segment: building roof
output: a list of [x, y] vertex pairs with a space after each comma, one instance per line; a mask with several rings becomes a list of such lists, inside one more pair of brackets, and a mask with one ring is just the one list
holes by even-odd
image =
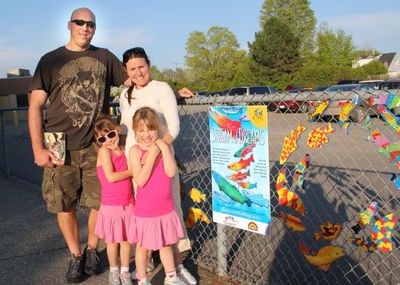
[[11, 94], [21, 95], [23, 94], [27, 94], [29, 93], [29, 89], [32, 78], [32, 76], [27, 76], [25, 77], [1, 78], [0, 81], [0, 96], [7, 96]]
[[379, 61], [386, 65], [386, 67], [389, 67], [392, 62], [392, 61], [396, 54], [395, 52], [391, 53], [385, 53], [380, 56]]

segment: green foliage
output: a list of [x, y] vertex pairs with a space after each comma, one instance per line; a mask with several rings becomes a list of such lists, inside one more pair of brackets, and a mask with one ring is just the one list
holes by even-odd
[[376, 56], [380, 54], [381, 54], [378, 50], [372, 49], [368, 49], [370, 50], [357, 50], [353, 52], [353, 57], [356, 59], [361, 58], [365, 58], [369, 56]]
[[373, 61], [360, 67], [366, 74], [367, 76], [372, 75], [377, 75], [386, 74], [388, 71], [387, 67], [381, 62], [377, 60], [375, 60]]
[[265, 23], [262, 31], [256, 33], [254, 42], [249, 44], [249, 52], [251, 57], [250, 68], [259, 84], [271, 84], [276, 87], [282, 89], [288, 84], [290, 83], [295, 76], [300, 66], [299, 39], [291, 31], [287, 25], [275, 17], [271, 17]]
[[354, 47], [351, 36], [345, 34], [343, 30], [339, 30], [335, 32], [331, 30], [325, 25], [322, 25], [316, 34], [315, 41], [315, 48], [314, 52], [308, 55], [302, 70], [301, 71], [294, 81], [298, 83], [301, 82], [303, 86], [308, 85], [331, 85], [342, 79], [358, 79], [357, 73], [354, 73], [352, 67], [352, 63], [354, 59]]
[[243, 72], [239, 68], [243, 66], [243, 62], [246, 61], [245, 52], [240, 49], [236, 38], [228, 29], [223, 27], [213, 26], [208, 30], [207, 34], [196, 31], [191, 33], [187, 41], [186, 46], [187, 54], [185, 58], [185, 62], [188, 68], [188, 75], [192, 85], [198, 90], [221, 90], [230, 87], [237, 73]]
[[311, 52], [313, 48], [313, 40], [316, 22], [317, 22], [313, 11], [310, 7], [310, 0], [265, 0], [261, 9], [260, 23], [262, 30], [267, 21], [272, 18], [276, 18], [287, 25], [294, 36], [298, 38], [300, 42], [300, 53], [302, 57], [305, 56]]

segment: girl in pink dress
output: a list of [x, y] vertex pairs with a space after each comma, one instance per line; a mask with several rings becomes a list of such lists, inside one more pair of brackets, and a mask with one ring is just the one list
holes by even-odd
[[150, 284], [146, 277], [147, 255], [147, 250], [160, 250], [160, 258], [165, 270], [166, 276], [164, 284], [173, 285], [183, 284], [177, 278], [172, 246], [183, 237], [182, 226], [180, 220], [175, 211], [172, 190], [172, 179], [176, 172], [176, 164], [173, 156], [171, 147], [159, 138], [160, 128], [161, 124], [158, 116], [153, 109], [146, 107], [142, 107], [134, 113], [132, 127], [135, 133], [137, 144], [130, 149], [129, 160], [132, 170], [133, 177], [138, 186], [136, 192], [136, 201], [134, 211], [134, 224], [131, 243], [137, 242], [135, 258], [137, 275], [140, 285], [145, 284]]
[[[101, 146], [98, 151], [97, 166], [97, 174], [102, 188], [101, 197], [101, 205], [98, 214], [96, 225], [95, 232], [100, 238], [104, 239], [107, 245], [107, 254], [110, 267], [109, 278], [109, 285], [115, 285], [119, 284], [128, 285], [132, 285], [129, 271], [130, 255], [130, 245], [128, 242], [128, 235], [130, 231], [131, 221], [133, 219], [134, 201], [131, 179], [132, 173], [128, 170], [127, 161], [124, 150], [119, 144], [119, 134], [121, 130], [117, 123], [108, 117], [102, 117], [95, 122], [94, 130], [96, 139]], [[120, 245], [120, 251], [121, 269], [119, 272], [117, 263], [118, 251], [118, 245]]]

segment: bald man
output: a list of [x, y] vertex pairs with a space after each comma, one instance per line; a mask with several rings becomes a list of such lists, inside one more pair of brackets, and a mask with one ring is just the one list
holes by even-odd
[[[124, 69], [118, 58], [106, 49], [96, 47], [90, 44], [96, 31], [96, 19], [94, 14], [89, 8], [80, 8], [73, 11], [68, 26], [70, 37], [67, 44], [44, 55], [40, 60], [34, 74], [30, 89], [31, 93], [29, 109], [29, 129], [35, 162], [38, 166], [44, 168], [42, 191], [49, 212], [57, 214], [58, 224], [71, 254], [65, 280], [69, 283], [78, 283], [84, 280], [84, 274], [95, 275], [100, 273], [99, 259], [97, 250], [98, 238], [94, 233], [97, 214], [100, 204], [100, 188], [96, 171], [97, 147], [93, 141], [92, 125], [96, 118], [103, 112], [107, 110], [111, 86], [119, 86], [124, 83], [127, 77]], [[63, 132], [66, 139], [66, 157], [64, 165], [54, 165], [52, 161], [54, 154], [45, 147], [43, 139], [43, 132]], [[81, 251], [79, 235], [79, 229], [76, 210], [80, 207], [89, 209], [87, 246]], [[47, 100], [49, 101], [44, 119], [42, 111]]]

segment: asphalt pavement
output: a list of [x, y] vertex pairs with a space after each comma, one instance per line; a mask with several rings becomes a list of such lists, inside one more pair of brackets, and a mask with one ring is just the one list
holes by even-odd
[[[65, 276], [69, 253], [63, 238], [58, 228], [56, 216], [47, 212], [46, 205], [42, 198], [39, 186], [14, 178], [8, 178], [0, 173], [0, 284], [14, 285], [19, 284], [27, 284], [50, 285], [66, 284]], [[185, 262], [186, 267], [196, 276], [200, 284], [239, 284], [239, 283], [220, 278], [210, 272], [191, 263]], [[105, 248], [103, 242], [99, 245], [102, 268], [102, 274], [88, 278], [81, 284], [108, 284], [108, 268]], [[86, 211], [77, 211], [80, 223], [80, 236], [82, 249], [85, 245], [87, 229], [86, 225], [87, 217]], [[162, 266], [159, 264], [151, 275], [153, 285], [163, 284], [164, 275]], [[131, 268], [135, 265], [132, 257]]]

